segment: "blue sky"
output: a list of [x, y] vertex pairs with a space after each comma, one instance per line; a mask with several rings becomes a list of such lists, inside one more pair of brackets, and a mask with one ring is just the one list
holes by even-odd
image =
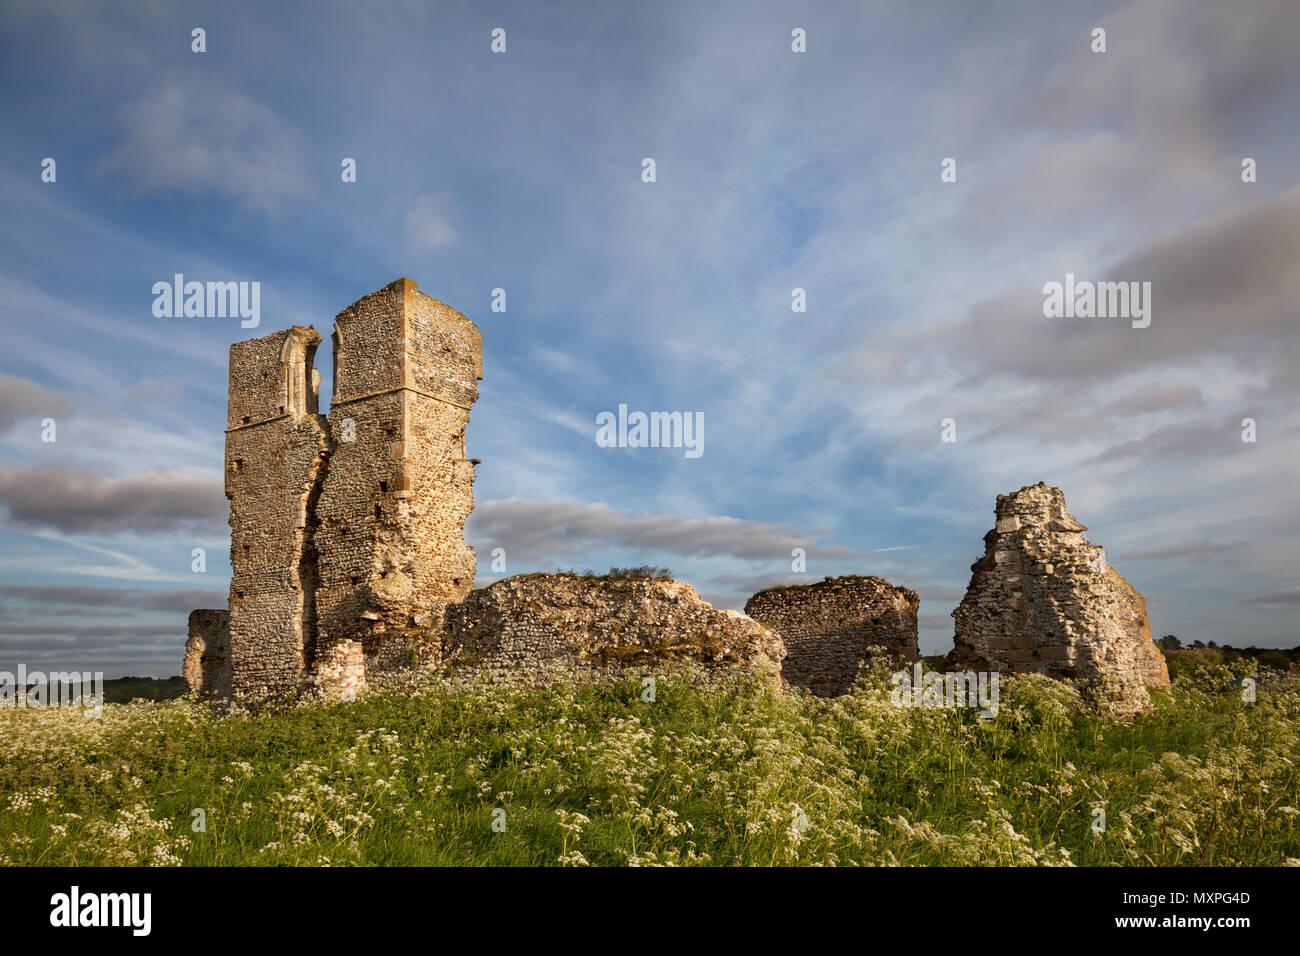
[[[1063, 488], [1071, 510], [1148, 601], [1154, 633], [1240, 644], [1294, 646], [1300, 593], [1296, 476], [1300, 289], [1300, 7], [1282, 2], [1011, 4], [317, 4], [7, 3], [0, 15], [0, 333], [0, 669], [76, 668], [163, 675], [179, 672], [189, 608], [222, 605], [229, 578], [222, 472], [228, 344], [300, 323], [328, 334], [336, 312], [401, 275], [473, 318], [483, 333], [485, 371], [467, 442], [481, 460], [468, 535], [487, 581], [493, 547], [506, 550], [507, 572], [649, 563], [667, 566], [719, 606], [738, 607], [758, 587], [792, 582], [791, 549], [807, 550], [807, 576], [871, 573], [920, 591], [922, 649], [941, 652], [999, 494], [1043, 480]], [[1153, 324], [1043, 318], [1042, 286], [1067, 274], [1153, 283]], [[261, 282], [261, 327], [245, 331], [235, 319], [155, 319], [151, 287], [178, 272], [193, 280]], [[704, 413], [705, 450], [598, 448], [595, 416], [618, 407]], [[340, 182], [342, 158], [357, 159], [357, 183]], [[939, 181], [943, 158], [957, 159], [957, 182]], [[489, 51], [492, 28], [506, 29], [507, 52]], [[1242, 418], [1256, 419], [1258, 441], [1240, 441]], [[1107, 29], [1106, 53], [1090, 50], [1092, 28]], [[207, 573], [190, 570], [194, 547], [207, 549]], [[57, 160], [57, 182], [41, 182], [42, 158]], [[807, 312], [791, 312], [791, 289], [806, 289]], [[807, 53], [791, 52], [793, 28], [807, 30]], [[206, 29], [207, 52], [191, 52], [192, 28]], [[506, 289], [507, 312], [490, 311], [492, 289]], [[1245, 156], [1257, 161], [1258, 182], [1240, 180]], [[41, 420], [53, 417], [58, 441], [41, 442]], [[656, 159], [656, 183], [641, 181], [643, 157]], [[957, 442], [941, 442], [942, 419], [955, 419]], [[328, 398], [329, 355], [319, 355]]]

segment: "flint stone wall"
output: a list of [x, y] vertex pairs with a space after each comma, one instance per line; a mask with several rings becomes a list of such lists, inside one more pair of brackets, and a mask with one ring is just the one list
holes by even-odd
[[463, 603], [446, 608], [447, 639], [444, 644], [444, 661], [477, 665], [489, 678], [509, 680], [519, 675], [560, 673], [567, 668], [614, 675], [666, 660], [690, 659], [710, 668], [740, 667], [779, 684], [780, 664], [786, 653], [780, 638], [765, 626], [736, 611], [717, 609], [703, 600], [691, 585], [665, 578], [606, 579], [567, 574], [533, 574], [510, 577], [470, 594]]
[[910, 663], [918, 660], [918, 593], [875, 577], [843, 576], [809, 585], [771, 589], [754, 594], [745, 605], [745, 613], [780, 635], [787, 649], [781, 675], [792, 685], [806, 688], [820, 696], [837, 696], [849, 692], [861, 665], [869, 660], [868, 647], [882, 645], [896, 661]]
[[310, 327], [296, 327], [231, 345], [225, 489], [230, 505], [232, 577], [229, 598], [233, 691], [239, 693], [265, 688], [275, 691], [296, 690], [308, 680], [315, 640], [313, 587], [314, 575], [311, 503], [324, 471], [329, 451], [324, 419], [317, 412], [319, 374], [311, 367], [320, 336]]
[[203, 696], [226, 697], [232, 693], [232, 672], [230, 650], [230, 616], [228, 611], [216, 609], [199, 609], [191, 612], [188, 621], [188, 636], [182, 673], [191, 692]]
[[956, 611], [955, 645], [948, 666], [961, 669], [1031, 672], [1080, 681], [1084, 692], [1103, 708], [1119, 716], [1132, 716], [1150, 710], [1148, 687], [1169, 687], [1169, 678], [1164, 659], [1152, 641], [1144, 598], [1107, 562], [1104, 549], [1086, 540], [1081, 533], [1087, 529], [1068, 512], [1061, 489], [1040, 483], [997, 498], [995, 527], [985, 536], [986, 554], [972, 565], [971, 584]]
[[231, 346], [225, 489], [231, 503], [230, 649], [233, 693], [297, 694], [313, 688], [349, 693], [371, 673], [398, 669], [436, 656], [440, 644], [424, 633], [445, 607], [471, 591], [476, 557], [461, 535], [473, 502], [474, 462], [466, 458], [466, 427], [482, 373], [480, 332], [467, 317], [421, 292], [410, 279], [400, 279], [339, 312], [333, 336], [335, 383], [329, 418], [317, 414], [319, 374], [312, 366], [320, 336], [310, 327], [297, 327]]
[[477, 567], [473, 550], [462, 540], [463, 526], [473, 506], [474, 463], [466, 458], [466, 429], [481, 374], [481, 335], [468, 317], [418, 291], [416, 283], [404, 278], [358, 301], [337, 316], [334, 338], [336, 376], [329, 420], [333, 449], [329, 472], [317, 507], [320, 584], [317, 599], [322, 649], [337, 641], [360, 641], [367, 673], [386, 672], [428, 658], [428, 643], [413, 635], [436, 619], [440, 608], [470, 592]]

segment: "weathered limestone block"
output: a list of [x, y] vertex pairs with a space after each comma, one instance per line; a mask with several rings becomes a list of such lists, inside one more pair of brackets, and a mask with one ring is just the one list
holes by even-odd
[[231, 694], [232, 675], [230, 651], [230, 613], [223, 609], [200, 609], [190, 612], [188, 623], [188, 636], [182, 673], [191, 692], [201, 696], [226, 697]]
[[549, 672], [557, 662], [618, 675], [622, 670], [677, 659], [691, 659], [712, 668], [741, 667], [777, 683], [785, 650], [780, 638], [763, 625], [738, 612], [717, 609], [703, 600], [691, 585], [666, 578], [608, 579], [566, 574], [528, 574], [507, 578], [470, 594], [463, 603], [446, 608], [447, 639], [443, 659], [478, 662], [486, 672], [504, 675]]
[[1150, 710], [1148, 687], [1169, 687], [1169, 678], [1164, 659], [1152, 641], [1143, 597], [1106, 561], [1104, 549], [1087, 541], [1081, 534], [1087, 529], [1069, 514], [1060, 489], [1040, 483], [997, 498], [995, 528], [985, 536], [986, 555], [972, 565], [972, 582], [953, 616], [956, 620], [955, 645], [948, 666], [961, 669], [1032, 672], [1081, 681], [1083, 691], [1105, 710], [1120, 716], [1132, 716]]
[[910, 663], [918, 660], [918, 594], [875, 577], [845, 576], [802, 586], [776, 588], [756, 593], [746, 604], [744, 613], [781, 635], [787, 651], [781, 674], [792, 685], [807, 688], [819, 696], [837, 696], [849, 692], [861, 665], [869, 659], [868, 647], [882, 645], [897, 661]]

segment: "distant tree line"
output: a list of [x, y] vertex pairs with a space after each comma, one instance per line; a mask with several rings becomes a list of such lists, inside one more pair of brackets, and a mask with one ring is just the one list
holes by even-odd
[[1197, 640], [1185, 646], [1178, 637], [1171, 634], [1160, 638], [1156, 643], [1162, 650], [1167, 658], [1172, 658], [1180, 653], [1209, 651], [1215, 653], [1187, 655], [1206, 662], [1224, 663], [1245, 658], [1253, 659], [1264, 665], [1284, 671], [1291, 670], [1293, 666], [1300, 664], [1300, 645], [1288, 649], [1262, 648], [1252, 645], [1242, 648], [1213, 641], [1205, 642]]

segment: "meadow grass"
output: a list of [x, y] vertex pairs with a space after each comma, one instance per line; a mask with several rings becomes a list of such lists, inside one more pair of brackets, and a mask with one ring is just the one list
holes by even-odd
[[[0, 863], [12, 865], [1157, 865], [1300, 865], [1297, 765], [1300, 760], [1300, 690], [1293, 679], [1262, 680], [1255, 703], [1244, 702], [1228, 668], [1209, 666], [1178, 677], [1172, 693], [1156, 693], [1154, 713], [1130, 724], [1087, 714], [1072, 686], [1036, 676], [1003, 678], [999, 716], [983, 721], [971, 710], [893, 707], [884, 668], [864, 675], [851, 695], [830, 701], [683, 670], [659, 676], [653, 703], [644, 701], [639, 681], [537, 688], [450, 684], [432, 678], [348, 703], [303, 702], [288, 708], [239, 709], [224, 714], [188, 699], [106, 706], [97, 720], [74, 711], [0, 709]], [[1105, 812], [1105, 832], [1093, 832], [1096, 808]]]

